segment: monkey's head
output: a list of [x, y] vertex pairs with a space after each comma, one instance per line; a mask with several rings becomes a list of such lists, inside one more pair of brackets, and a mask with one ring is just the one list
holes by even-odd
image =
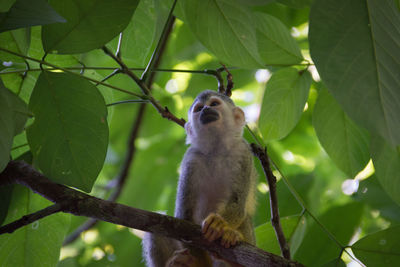
[[212, 138], [242, 138], [243, 128], [245, 124], [245, 119], [244, 112], [238, 107], [236, 107], [232, 100], [227, 96], [210, 90], [206, 90], [199, 94], [194, 101], [188, 112], [188, 122], [184, 125], [187, 133], [187, 143], [192, 145], [195, 141], [199, 144], [204, 141], [209, 140]]

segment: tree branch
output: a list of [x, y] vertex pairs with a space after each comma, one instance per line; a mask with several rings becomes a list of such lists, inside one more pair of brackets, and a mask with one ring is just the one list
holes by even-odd
[[290, 251], [288, 243], [286, 241], [282, 228], [280, 221], [276, 188], [276, 178], [272, 172], [270, 165], [269, 158], [266, 149], [262, 149], [262, 147], [256, 144], [252, 143], [251, 146], [253, 153], [257, 156], [260, 161], [268, 183], [269, 187], [269, 191], [271, 212], [271, 222], [277, 237], [281, 252], [284, 258], [290, 259]]
[[186, 122], [183, 118], [180, 119], [170, 112], [167, 107], [162, 107], [158, 102], [152, 95], [148, 87], [144, 81], [143, 81], [130, 70], [122, 60], [114, 55], [108, 48], [104, 46], [103, 48], [102, 48], [104, 52], [116, 61], [120, 66], [123, 73], [127, 74], [130, 78], [134, 80], [137, 85], [139, 86], [142, 91], [144, 95], [146, 95], [147, 99], [154, 107], [160, 114], [162, 117], [172, 121], [183, 127]]
[[11, 161], [0, 175], [0, 184], [13, 183], [17, 183], [25, 186], [49, 200], [57, 204], [61, 204], [63, 212], [70, 213], [79, 216], [84, 216], [145, 231], [159, 234], [182, 241], [196, 247], [204, 249], [216, 253], [222, 257], [245, 266], [302, 266], [301, 264], [264, 251], [246, 243], [242, 243], [229, 250], [214, 242], [210, 243], [202, 237], [200, 226], [187, 221], [168, 216], [134, 208], [124, 205], [115, 203], [97, 198], [78, 191], [60, 184], [54, 183], [35, 170], [27, 163], [20, 161]]
[[62, 209], [62, 205], [58, 203], [53, 205], [52, 205], [36, 212], [26, 215], [25, 215], [20, 219], [3, 226], [0, 227], [0, 235], [4, 233], [12, 233], [16, 230], [20, 228], [33, 222], [53, 214], [61, 211]]

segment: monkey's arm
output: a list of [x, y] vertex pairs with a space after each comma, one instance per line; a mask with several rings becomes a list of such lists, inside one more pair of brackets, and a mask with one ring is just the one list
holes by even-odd
[[193, 178], [195, 170], [195, 163], [190, 157], [190, 152], [188, 151], [185, 155], [181, 165], [181, 172], [178, 184], [176, 200], [175, 207], [175, 217], [186, 220], [193, 221], [193, 209], [195, 206], [196, 193], [193, 188], [194, 184]]

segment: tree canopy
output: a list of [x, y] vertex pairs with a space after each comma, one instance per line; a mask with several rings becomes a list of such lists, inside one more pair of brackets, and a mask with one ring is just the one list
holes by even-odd
[[[400, 0], [82, 0], [4, 0], [0, 4], [0, 164], [0, 266], [57, 266], [64, 267], [87, 266], [144, 266], [141, 255], [142, 230], [149, 230], [148, 218], [156, 218], [165, 228], [166, 233], [176, 238], [189, 237], [201, 242], [189, 233], [198, 229], [168, 217], [155, 215], [144, 210], [173, 215], [179, 164], [186, 149], [184, 125], [189, 107], [198, 93], [206, 89], [221, 90], [232, 87], [232, 100], [245, 111], [247, 122], [244, 138], [260, 150], [254, 161], [260, 177], [257, 186], [258, 203], [254, 222], [258, 249], [250, 253], [282, 263], [289, 257], [279, 257], [282, 245], [276, 235], [277, 225], [271, 222], [270, 209], [279, 208], [281, 229], [290, 248], [291, 260], [307, 266], [344, 266], [348, 263], [369, 266], [398, 266], [400, 260]], [[203, 247], [227, 256], [232, 252], [208, 244]], [[231, 253], [244, 253], [252, 247], [239, 247]], [[172, 232], [171, 224], [187, 230]], [[277, 179], [276, 185], [268, 179], [273, 176]]]

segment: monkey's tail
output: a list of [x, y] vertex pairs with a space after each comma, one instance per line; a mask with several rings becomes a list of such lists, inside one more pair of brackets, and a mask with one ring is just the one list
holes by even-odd
[[177, 250], [181, 248], [178, 242], [172, 239], [168, 238], [155, 234], [145, 233], [142, 243], [142, 247], [143, 259], [145, 258], [146, 266], [151, 267], [164, 267], [167, 261], [173, 254]]

